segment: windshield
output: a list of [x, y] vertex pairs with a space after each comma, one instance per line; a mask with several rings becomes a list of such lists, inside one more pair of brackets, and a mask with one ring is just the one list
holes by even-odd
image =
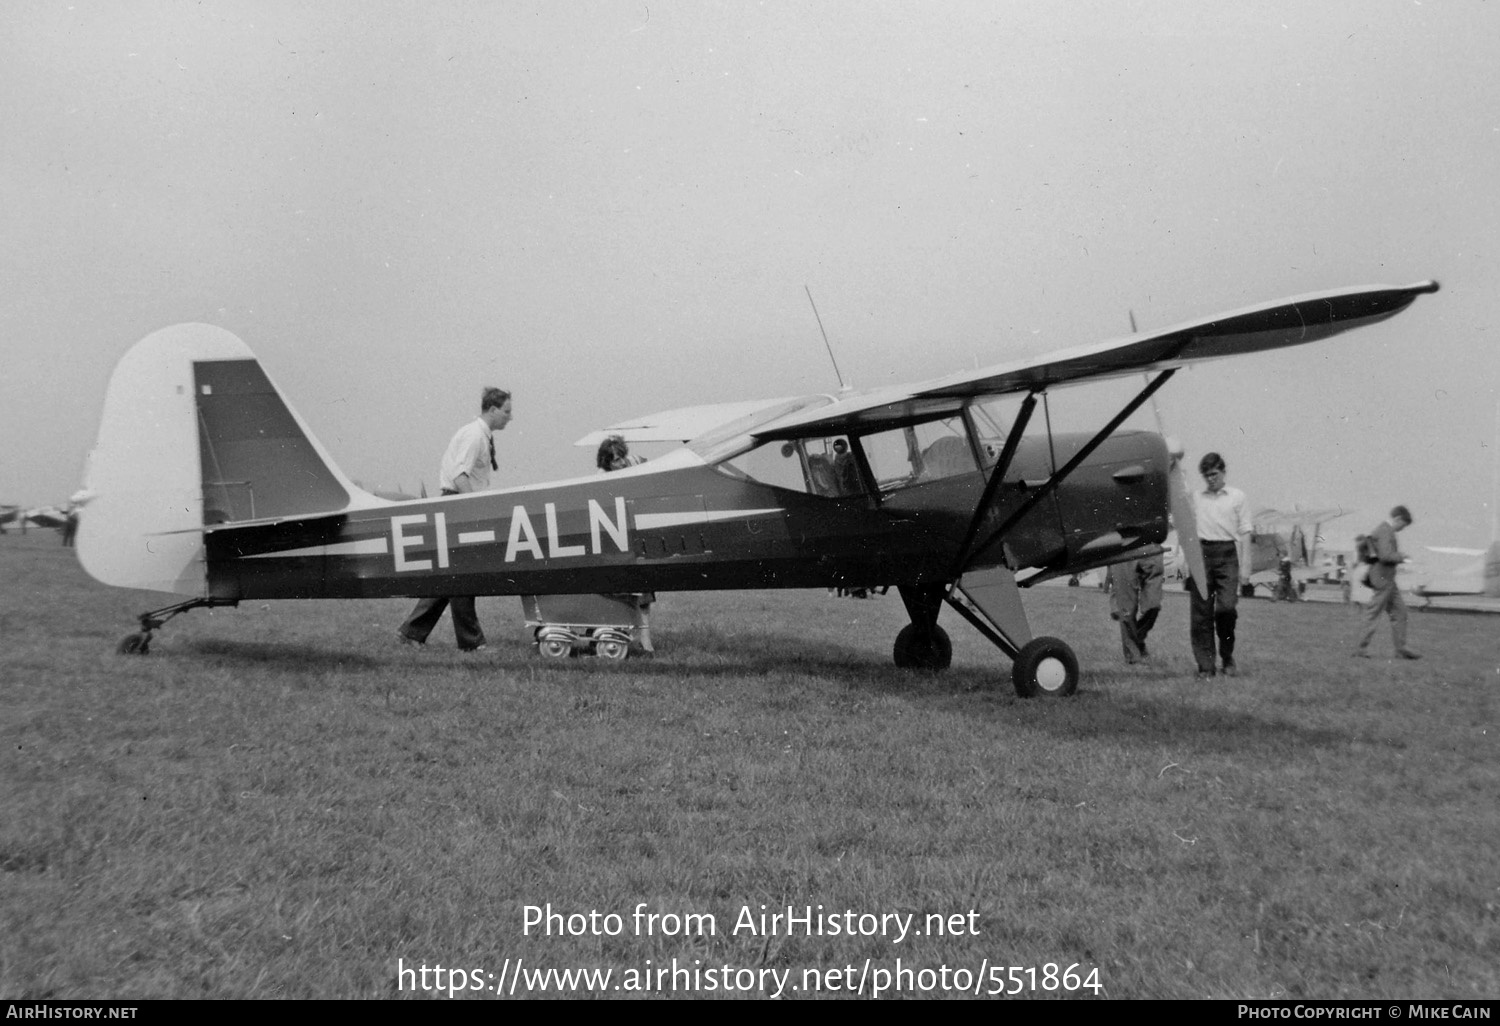
[[914, 485], [974, 472], [978, 469], [963, 418], [955, 415], [860, 437], [859, 441], [880, 491], [887, 492]]
[[737, 419], [710, 431], [692, 440], [687, 447], [708, 463], [716, 463], [749, 449], [755, 443], [750, 434], [759, 427], [791, 414], [824, 406], [834, 401], [829, 395], [813, 395], [788, 400]]

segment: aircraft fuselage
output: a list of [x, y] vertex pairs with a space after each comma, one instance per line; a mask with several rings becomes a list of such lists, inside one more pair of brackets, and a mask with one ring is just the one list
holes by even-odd
[[[266, 524], [209, 528], [205, 542], [208, 594], [217, 599], [543, 594], [628, 591], [931, 584], [954, 579], [959, 546], [984, 488], [985, 476], [977, 471], [881, 494], [875, 489], [847, 497], [821, 496], [746, 480], [709, 465], [634, 475], [610, 475], [542, 487], [437, 498]], [[1162, 540], [1166, 533], [1166, 451], [1158, 435], [1131, 432], [1111, 438], [1048, 500], [1040, 504], [1002, 537], [982, 543], [970, 564], [1065, 569], [1072, 564], [1094, 566], [1109, 555]], [[1062, 435], [1052, 445], [1024, 443], [985, 517], [986, 530], [994, 530], [1049, 473], [1050, 459], [1065, 457], [1082, 442]]]

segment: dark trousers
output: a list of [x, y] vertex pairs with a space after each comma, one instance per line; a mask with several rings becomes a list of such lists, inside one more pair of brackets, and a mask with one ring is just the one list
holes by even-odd
[[485, 643], [485, 638], [477, 616], [475, 598], [471, 596], [433, 597], [420, 599], [398, 631], [405, 637], [422, 644], [437, 624], [445, 610], [451, 607], [452, 618], [457, 645], [462, 650], [472, 650]]
[[1215, 643], [1217, 639], [1217, 656], [1226, 665], [1233, 664], [1239, 583], [1239, 564], [1237, 548], [1234, 542], [1207, 541], [1202, 543], [1208, 596], [1205, 600], [1199, 593], [1195, 582], [1190, 580], [1190, 630], [1192, 647], [1198, 671], [1215, 672]]
[[1127, 663], [1135, 663], [1147, 656], [1146, 640], [1160, 613], [1164, 567], [1162, 557], [1156, 556], [1110, 566], [1108, 573], [1111, 590], [1111, 616], [1119, 622], [1123, 653]]
[[[432, 597], [420, 599], [398, 631], [402, 636], [420, 644], [424, 643], [441, 618], [445, 609], [451, 608], [452, 619], [458, 648], [466, 651], [475, 649], [486, 643], [477, 615], [474, 596], [459, 596], [454, 597]], [[440, 494], [446, 496], [459, 494], [453, 490], [444, 488]]]
[[1407, 607], [1395, 580], [1395, 573], [1392, 567], [1389, 582], [1375, 587], [1376, 573], [1371, 573], [1373, 593], [1364, 611], [1364, 626], [1357, 648], [1361, 652], [1365, 651], [1377, 630], [1379, 619], [1383, 613], [1388, 615], [1391, 623], [1392, 638], [1395, 649], [1398, 654], [1406, 647], [1407, 625]]

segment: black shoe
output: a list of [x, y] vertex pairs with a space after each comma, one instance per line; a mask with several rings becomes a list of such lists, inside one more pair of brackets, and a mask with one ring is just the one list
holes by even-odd
[[1397, 650], [1397, 656], [1402, 659], [1411, 660], [1416, 660], [1421, 658], [1420, 654], [1412, 650], [1405, 648]]
[[416, 647], [422, 647], [424, 642], [406, 635], [402, 632], [398, 630], [397, 635], [400, 642], [403, 646]]
[[1216, 677], [1216, 672], [1212, 669], [1198, 669], [1195, 674], [1195, 678], [1200, 679], [1210, 679]]
[[1369, 659], [1370, 657], [1369, 653], [1363, 648], [1359, 648], [1351, 653], [1351, 657], [1356, 658]]
[[1239, 674], [1237, 666], [1231, 659], [1224, 662], [1222, 672], [1225, 677], [1237, 677]]
[[465, 653], [472, 652], [476, 652], [487, 648], [487, 644], [483, 642], [479, 644], [471, 647], [461, 647], [460, 651]]

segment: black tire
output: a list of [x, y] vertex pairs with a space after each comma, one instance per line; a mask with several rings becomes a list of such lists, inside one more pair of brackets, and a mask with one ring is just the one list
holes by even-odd
[[919, 628], [917, 624], [909, 624], [896, 635], [893, 651], [893, 659], [896, 667], [937, 671], [946, 669], [950, 666], [952, 657], [952, 644], [947, 632], [941, 627], [935, 624], [928, 628]]
[[1016, 656], [1013, 666], [1013, 684], [1018, 695], [1023, 698], [1072, 696], [1076, 691], [1079, 677], [1078, 661], [1073, 651], [1066, 643], [1054, 637], [1038, 637], [1025, 645]]
[[144, 655], [149, 652], [150, 636], [144, 633], [133, 633], [124, 637], [117, 646], [118, 654]]

